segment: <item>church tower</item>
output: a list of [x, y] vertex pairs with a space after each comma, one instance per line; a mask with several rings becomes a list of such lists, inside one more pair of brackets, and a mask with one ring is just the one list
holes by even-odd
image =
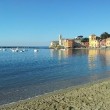
[[60, 33], [59, 38], [59, 45], [62, 45], [62, 37]]

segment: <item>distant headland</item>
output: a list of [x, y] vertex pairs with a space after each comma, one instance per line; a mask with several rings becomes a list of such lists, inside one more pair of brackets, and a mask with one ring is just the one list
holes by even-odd
[[72, 39], [65, 39], [61, 36], [63, 35], [59, 35], [59, 37], [58, 41], [52, 41], [50, 44], [49, 48], [55, 49], [59, 49], [72, 48], [109, 48], [110, 46], [110, 34], [106, 32], [102, 33], [100, 36], [96, 36], [95, 34], [90, 35], [88, 38], [83, 38], [83, 36], [81, 35], [76, 37]]

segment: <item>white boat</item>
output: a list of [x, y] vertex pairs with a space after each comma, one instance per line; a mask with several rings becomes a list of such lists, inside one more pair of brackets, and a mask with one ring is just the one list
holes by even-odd
[[34, 52], [38, 52], [38, 49], [34, 49]]
[[3, 47], [2, 51], [6, 51], [5, 47], [4, 49]]
[[22, 50], [18, 51], [21, 52], [25, 52]]
[[24, 49], [22, 49], [18, 52], [25, 52], [27, 50]]
[[14, 52], [19, 52], [19, 49], [17, 48], [12, 48], [11, 51]]

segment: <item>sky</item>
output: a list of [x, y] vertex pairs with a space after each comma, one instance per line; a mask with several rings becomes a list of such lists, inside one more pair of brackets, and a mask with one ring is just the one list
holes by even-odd
[[50, 42], [54, 40], [58, 40], [59, 33], [60, 34], [65, 38], [74, 38], [77, 36], [82, 35], [85, 37], [87, 37], [92, 34], [96, 34], [98, 36], [104, 32], [106, 32], [110, 33], [110, 4], [110, 0], [0, 0], [0, 46], [48, 46]]

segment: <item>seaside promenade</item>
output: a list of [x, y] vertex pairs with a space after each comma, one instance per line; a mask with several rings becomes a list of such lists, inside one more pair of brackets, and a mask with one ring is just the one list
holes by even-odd
[[110, 110], [110, 79], [103, 79], [105, 80], [101, 80], [94, 83], [91, 83], [80, 86], [72, 87], [62, 90], [57, 91], [40, 96], [29, 99], [6, 105], [0, 106], [0, 110]]

